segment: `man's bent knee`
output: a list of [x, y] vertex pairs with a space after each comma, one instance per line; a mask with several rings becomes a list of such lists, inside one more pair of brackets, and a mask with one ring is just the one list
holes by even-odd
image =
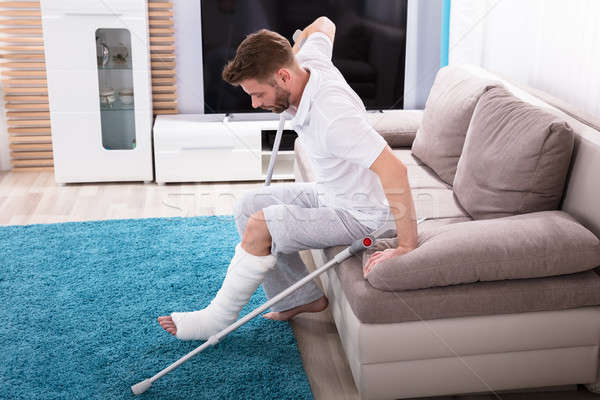
[[262, 193], [260, 189], [258, 190], [252, 190], [246, 193], [239, 199], [235, 202], [233, 210], [235, 217], [244, 217], [249, 218], [254, 213], [261, 211], [265, 207], [276, 202], [270, 193]]
[[271, 242], [272, 239], [266, 223], [263, 211], [262, 210], [252, 214], [248, 220], [242, 239], [242, 248], [253, 255], [262, 256], [270, 254]]
[[233, 212], [235, 217], [248, 216], [247, 214], [252, 205], [251, 198], [246, 194], [239, 199], [234, 203]]

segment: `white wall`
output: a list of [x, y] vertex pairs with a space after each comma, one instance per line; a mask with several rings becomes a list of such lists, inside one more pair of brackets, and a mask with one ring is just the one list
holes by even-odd
[[177, 89], [178, 111], [183, 114], [196, 113], [202, 113], [204, 108], [203, 80], [202, 71], [202, 57], [200, 0], [174, 0], [173, 4], [174, 12], [176, 56]]
[[451, 0], [449, 64], [466, 63], [475, 64], [513, 80], [549, 93], [596, 117], [600, 117], [600, 29], [597, 24], [600, 19], [600, 0], [572, 0], [567, 2], [560, 0]]
[[408, 0], [407, 27], [407, 43], [406, 48], [404, 109], [423, 109], [436, 74], [440, 68], [441, 34], [442, 0]]

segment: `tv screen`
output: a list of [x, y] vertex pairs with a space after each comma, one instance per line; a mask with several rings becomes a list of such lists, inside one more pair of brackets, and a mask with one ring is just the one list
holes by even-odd
[[349, 84], [361, 98], [368, 110], [403, 109], [407, 0], [201, 0], [201, 19], [205, 113], [234, 113], [255, 112], [251, 105], [251, 98], [239, 87], [233, 87], [222, 80], [221, 73], [226, 62], [234, 57], [238, 45], [248, 34], [264, 28], [278, 32], [292, 43], [292, 36], [296, 29], [303, 29], [320, 16], [327, 16], [337, 25], [332, 60]]

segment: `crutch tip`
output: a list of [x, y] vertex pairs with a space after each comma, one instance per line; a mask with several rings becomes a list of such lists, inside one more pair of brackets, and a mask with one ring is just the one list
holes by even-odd
[[146, 391], [152, 386], [152, 381], [149, 379], [147, 379], [132, 386], [131, 385], [131, 389], [134, 395], [138, 395], [145, 392]]

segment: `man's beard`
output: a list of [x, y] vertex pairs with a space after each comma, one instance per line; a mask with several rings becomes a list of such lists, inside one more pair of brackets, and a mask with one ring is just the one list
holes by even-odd
[[260, 107], [272, 111], [276, 113], [281, 113], [289, 108], [289, 102], [290, 92], [279, 86], [275, 83], [274, 88], [275, 86], [275, 98], [274, 105], [267, 107]]

